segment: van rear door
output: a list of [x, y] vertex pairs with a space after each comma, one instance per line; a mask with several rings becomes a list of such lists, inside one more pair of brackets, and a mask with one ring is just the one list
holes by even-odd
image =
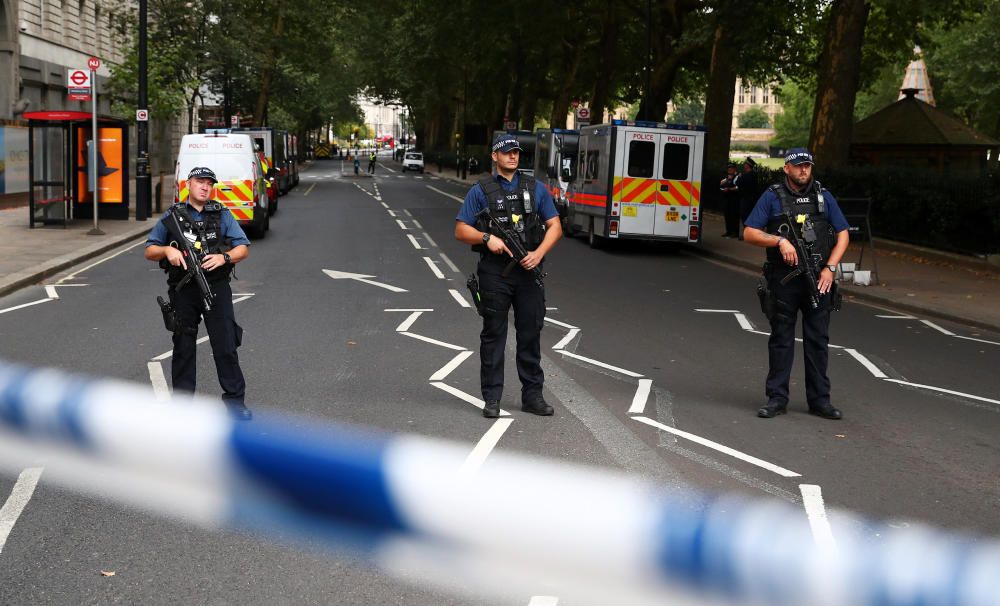
[[658, 182], [653, 229], [654, 235], [687, 239], [689, 234], [689, 224], [692, 220], [692, 203], [696, 214], [698, 201], [695, 182], [694, 169], [695, 135], [680, 132], [668, 133], [658, 135], [657, 178]]
[[620, 210], [619, 234], [652, 235], [655, 218], [659, 160], [659, 135], [652, 129], [630, 127], [617, 128], [618, 135], [617, 149], [621, 150], [618, 155], [612, 192], [612, 203], [618, 203]]

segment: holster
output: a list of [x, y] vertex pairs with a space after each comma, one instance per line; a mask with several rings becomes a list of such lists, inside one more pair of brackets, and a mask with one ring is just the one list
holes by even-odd
[[484, 314], [482, 300], [477, 277], [475, 273], [469, 275], [467, 282], [467, 286], [478, 314], [482, 317]]
[[756, 290], [762, 312], [769, 321], [773, 320], [776, 310], [776, 303], [773, 294], [770, 290], [768, 281], [769, 263], [764, 263], [763, 272], [758, 281]]
[[831, 311], [841, 311], [843, 300], [843, 296], [840, 290], [839, 285], [835, 280], [831, 286], [830, 294], [830, 301]]
[[160, 308], [163, 318], [165, 329], [172, 334], [176, 332], [178, 327], [177, 323], [176, 312], [172, 304], [166, 301], [158, 295], [156, 299]]

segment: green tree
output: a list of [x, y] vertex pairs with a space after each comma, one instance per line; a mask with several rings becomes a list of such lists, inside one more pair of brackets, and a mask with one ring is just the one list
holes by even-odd
[[781, 86], [776, 92], [783, 109], [783, 113], [777, 114], [774, 120], [775, 136], [771, 142], [773, 146], [786, 149], [793, 147], [802, 147], [807, 146], [809, 141], [810, 123], [813, 111], [814, 92], [806, 85], [801, 85], [790, 81]]
[[770, 127], [770, 120], [766, 112], [761, 107], [753, 106], [738, 116], [738, 123], [741, 128], [766, 128]]
[[669, 114], [669, 121], [673, 123], [684, 124], [702, 124], [704, 120], [705, 106], [701, 100], [696, 99], [694, 100], [684, 100], [677, 104], [675, 111]]

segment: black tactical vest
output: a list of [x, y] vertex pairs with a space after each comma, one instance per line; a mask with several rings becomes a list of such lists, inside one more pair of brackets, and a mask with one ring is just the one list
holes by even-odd
[[[169, 234], [172, 241], [185, 236], [202, 255], [221, 253], [222, 240], [221, 235], [221, 214], [225, 210], [221, 203], [215, 202], [208, 202], [202, 212], [202, 220], [194, 221], [188, 213], [186, 203], [173, 204], [169, 212], [175, 213], [184, 233], [178, 235], [168, 228]], [[163, 260], [160, 265], [168, 272], [168, 285], [174, 286], [183, 278], [186, 272], [182, 267], [175, 267]], [[216, 282], [228, 279], [232, 269], [232, 264], [227, 264], [206, 273], [206, 278], [211, 282]]]
[[[809, 250], [813, 266], [818, 268], [825, 264], [831, 253], [836, 240], [836, 236], [827, 215], [822, 185], [815, 179], [806, 191], [797, 193], [790, 190], [785, 182], [773, 184], [769, 189], [778, 196], [782, 209], [782, 215], [778, 217], [770, 217], [767, 232], [776, 235], [785, 235], [782, 231], [787, 228], [786, 214], [791, 214], [793, 227], [800, 238], [804, 240]], [[775, 267], [785, 267], [778, 247], [771, 247], [766, 249], [768, 261]], [[804, 215], [803, 222], [797, 220]], [[786, 236], [791, 240], [791, 233]]]
[[[537, 211], [534, 195], [536, 180], [532, 177], [521, 174], [518, 179], [518, 187], [512, 192], [504, 191], [494, 175], [486, 175], [478, 181], [478, 185], [484, 192], [491, 215], [506, 227], [518, 235], [528, 252], [534, 250], [541, 244], [546, 229]], [[481, 231], [500, 237], [500, 234], [496, 233], [484, 222], [476, 226]], [[473, 246], [474, 251], [482, 253], [489, 252], [483, 244]]]

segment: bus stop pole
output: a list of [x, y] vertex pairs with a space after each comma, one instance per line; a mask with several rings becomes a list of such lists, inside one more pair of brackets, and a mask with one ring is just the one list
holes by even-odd
[[87, 235], [104, 235], [104, 232], [99, 229], [98, 222], [99, 185], [98, 152], [100, 139], [98, 130], [97, 109], [97, 76], [96, 69], [91, 68], [92, 106], [92, 125], [90, 156], [88, 160], [88, 182], [92, 191], [93, 209], [93, 227]]

